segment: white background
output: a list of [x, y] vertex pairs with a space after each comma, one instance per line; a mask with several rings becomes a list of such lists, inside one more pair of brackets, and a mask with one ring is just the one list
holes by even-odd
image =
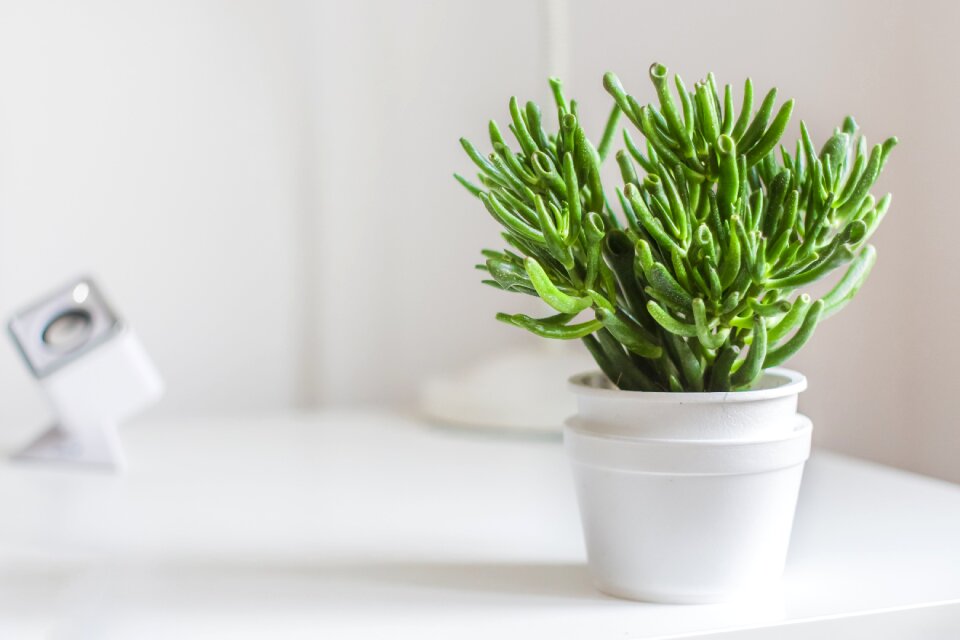
[[[760, 89], [776, 84], [821, 141], [850, 112], [874, 142], [894, 133], [901, 138], [879, 187], [896, 193], [892, 212], [876, 237], [880, 261], [855, 304], [820, 327], [811, 345], [791, 363], [812, 380], [802, 402], [824, 446], [960, 481], [960, 443], [952, 410], [960, 360], [955, 167], [960, 91], [955, 81], [957, 6], [951, 3], [904, 1], [673, 3], [633, 2], [494, 1], [475, 3], [369, 0], [350, 2], [172, 0], [151, 2], [0, 1], [0, 315], [4, 316], [80, 271], [93, 273], [139, 332], [169, 382], [169, 395], [156, 412], [171, 415], [260, 412], [332, 404], [411, 404], [422, 377], [467, 365], [489, 351], [530, 342], [531, 338], [491, 320], [495, 311], [529, 308], [529, 303], [481, 286], [473, 266], [483, 245], [498, 245], [495, 224], [449, 177], [471, 169], [456, 141], [462, 134], [482, 143], [488, 118], [506, 119], [510, 94], [547, 102], [546, 75], [561, 74], [597, 136], [610, 103], [599, 85], [603, 71], [613, 68], [640, 99], [653, 99], [645, 70], [654, 59], [666, 63], [691, 83], [711, 70], [737, 87], [748, 73]], [[42, 420], [42, 401], [11, 347], [0, 348], [0, 424]]]

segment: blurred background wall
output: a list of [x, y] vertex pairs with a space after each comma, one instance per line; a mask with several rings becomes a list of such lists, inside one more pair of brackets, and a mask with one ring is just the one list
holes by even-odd
[[[599, 83], [604, 70], [615, 69], [638, 99], [653, 99], [645, 69], [657, 59], [692, 82], [710, 70], [737, 87], [748, 73], [759, 87], [779, 86], [820, 141], [850, 112], [871, 140], [901, 137], [878, 189], [895, 192], [893, 211], [875, 238], [881, 259], [855, 304], [820, 327], [810, 346], [790, 364], [811, 378], [801, 406], [814, 419], [819, 445], [959, 481], [960, 435], [951, 400], [958, 382], [960, 289], [955, 249], [960, 220], [953, 208], [960, 90], [954, 80], [960, 6], [939, 2], [766, 2], [758, 0], [674, 3], [554, 0], [470, 3], [372, 0], [333, 2], [224, 0], [0, 2], [0, 315], [4, 316], [78, 272], [94, 273], [139, 332], [169, 382], [169, 395], [157, 412], [172, 415], [271, 411], [334, 404], [410, 405], [424, 376], [463, 368], [492, 351], [530, 344], [536, 340], [491, 319], [495, 311], [533, 309], [530, 302], [480, 286], [473, 266], [483, 246], [499, 246], [496, 225], [450, 178], [451, 172], [471, 170], [456, 141], [463, 134], [481, 143], [490, 117], [505, 121], [509, 95], [547, 102], [546, 76], [560, 74], [598, 136], [610, 102]], [[0, 348], [0, 424], [39, 420], [43, 404], [11, 348]]]

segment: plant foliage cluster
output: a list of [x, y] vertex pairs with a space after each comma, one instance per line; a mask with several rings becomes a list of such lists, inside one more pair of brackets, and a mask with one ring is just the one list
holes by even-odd
[[[850, 116], [818, 150], [801, 121], [801, 136], [792, 150], [780, 144], [794, 108], [792, 99], [777, 106], [777, 89], [769, 90], [754, 111], [754, 86], [747, 78], [736, 109], [730, 84], [720, 91], [712, 73], [689, 89], [678, 75], [670, 80], [665, 66], [656, 63], [649, 69], [658, 104], [641, 105], [611, 72], [604, 76], [604, 86], [615, 102], [598, 146], [592, 145], [579, 122], [577, 101], [565, 98], [560, 81], [550, 79], [557, 112], [557, 131], [549, 134], [539, 105], [511, 98], [509, 130], [519, 149], [512, 148], [495, 122], [488, 123], [492, 153], [485, 155], [464, 138], [461, 145], [479, 169], [478, 184], [456, 177], [504, 228], [502, 236], [510, 248], [483, 251], [486, 283], [500, 289], [538, 296], [557, 313], [543, 318], [498, 313], [498, 319], [547, 338], [582, 339], [604, 373], [622, 390], [696, 392], [750, 388], [765, 368], [782, 364], [808, 341], [820, 321], [838, 311], [855, 295], [873, 266], [877, 252], [868, 242], [890, 206], [890, 194], [877, 200], [869, 193], [897, 139], [892, 138], [870, 148]], [[622, 149], [614, 153], [623, 184], [610, 193], [602, 184], [600, 166], [610, 151], [623, 114], [644, 141], [639, 145], [625, 128]], [[842, 266], [846, 272], [827, 294], [815, 301], [802, 289]]]

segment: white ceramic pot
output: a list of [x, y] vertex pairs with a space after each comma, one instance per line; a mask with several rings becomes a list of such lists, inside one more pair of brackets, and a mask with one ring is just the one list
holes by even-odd
[[798, 394], [807, 387], [803, 375], [784, 369], [770, 369], [754, 390], [740, 392], [658, 393], [615, 390], [600, 372], [575, 375], [569, 383], [578, 400], [578, 414], [566, 422], [564, 442], [572, 463], [591, 572], [599, 589], [611, 595], [638, 600], [675, 603], [717, 602], [777, 585], [783, 571], [802, 472], [810, 451], [811, 421], [797, 412]]

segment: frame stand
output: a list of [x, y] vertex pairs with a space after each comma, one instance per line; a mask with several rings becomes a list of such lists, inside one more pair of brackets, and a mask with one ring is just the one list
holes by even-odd
[[67, 428], [58, 424], [54, 424], [28, 445], [13, 455], [12, 459], [20, 461], [39, 462], [72, 463], [110, 471], [122, 470], [125, 464], [115, 425], [101, 425], [78, 428]]

